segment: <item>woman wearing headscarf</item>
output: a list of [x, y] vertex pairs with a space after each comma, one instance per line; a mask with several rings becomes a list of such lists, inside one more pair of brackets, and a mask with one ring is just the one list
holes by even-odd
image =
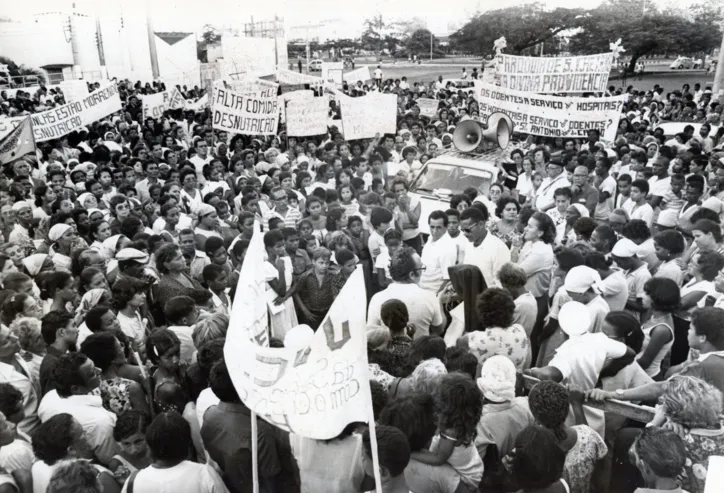
[[103, 304], [110, 304], [111, 298], [110, 292], [107, 289], [97, 288], [95, 289], [91, 289], [85, 293], [81, 299], [80, 303], [75, 312], [74, 319], [74, 324], [78, 329], [78, 338], [76, 343], [79, 347], [85, 339], [87, 337], [92, 334], [92, 333], [85, 323], [86, 316], [89, 310], [98, 305]]
[[103, 246], [102, 250], [103, 256], [107, 261], [106, 269], [106, 273], [109, 283], [114, 282], [118, 271], [118, 262], [115, 258], [117, 253], [123, 249], [130, 241], [127, 237], [121, 234], [116, 234], [103, 241]]
[[448, 271], [451, 285], [461, 303], [450, 311], [451, 322], [445, 335], [445, 342], [448, 347], [455, 346], [457, 339], [464, 334], [481, 329], [482, 325], [479, 318], [476, 305], [476, 298], [488, 287], [480, 270], [476, 265], [463, 264], [449, 267]]
[[71, 272], [71, 253], [72, 245], [77, 236], [73, 226], [63, 223], [59, 223], [51, 227], [47, 237], [51, 243], [50, 255], [56, 269], [64, 271]]

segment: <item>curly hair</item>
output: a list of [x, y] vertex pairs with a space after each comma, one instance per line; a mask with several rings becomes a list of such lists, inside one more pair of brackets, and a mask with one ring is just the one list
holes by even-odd
[[168, 268], [166, 267], [166, 263], [170, 261], [179, 254], [180, 248], [177, 244], [173, 243], [168, 243], [163, 245], [157, 250], [156, 255], [156, 267], [160, 274], [168, 274], [169, 272]]
[[36, 458], [51, 466], [68, 456], [68, 449], [76, 438], [73, 433], [73, 424], [76, 422], [72, 415], [65, 413], [57, 414], [41, 424], [32, 437], [32, 447]]
[[497, 217], [502, 218], [502, 214], [505, 208], [508, 204], [513, 203], [516, 207], [518, 213], [520, 212], [521, 206], [518, 201], [514, 198], [509, 196], [504, 196], [497, 200], [496, 207], [496, 211], [495, 213]]
[[144, 292], [146, 285], [144, 282], [134, 278], [120, 278], [113, 284], [112, 289], [113, 303], [115, 308], [119, 310], [125, 308], [127, 304], [131, 301], [136, 294]]
[[412, 341], [410, 348], [407, 354], [407, 362], [408, 376], [422, 361], [434, 358], [444, 360], [446, 352], [446, 345], [442, 337], [431, 335], [417, 337]]
[[80, 352], [84, 354], [93, 361], [94, 365], [104, 371], [110, 367], [116, 358], [116, 338], [112, 332], [99, 332], [88, 336], [81, 345]]
[[145, 434], [147, 428], [150, 423], [148, 416], [144, 413], [136, 410], [129, 410], [122, 413], [117, 419], [113, 432], [114, 441], [119, 442], [137, 433]]
[[527, 277], [524, 270], [517, 265], [511, 262], [508, 262], [502, 266], [498, 273], [498, 277], [502, 285], [507, 288], [519, 288], [524, 286], [527, 282]]
[[477, 386], [469, 376], [456, 372], [442, 376], [433, 395], [434, 399], [439, 430], [453, 430], [456, 441], [466, 446], [472, 443], [477, 433], [476, 429], [482, 413], [483, 397]]
[[554, 242], [556, 235], [556, 229], [555, 224], [552, 219], [548, 214], [541, 212], [534, 212], [531, 217], [533, 219], [538, 223], [538, 229], [542, 232], [541, 241], [547, 244], [551, 244]]
[[568, 390], [562, 385], [558, 383], [550, 381], [541, 381], [532, 388], [529, 395], [529, 406], [532, 414], [538, 423], [553, 431], [556, 437], [559, 441], [564, 440], [566, 436], [565, 428], [564, 424], [569, 411], [569, 397]]
[[512, 472], [519, 482], [518, 486], [526, 489], [541, 489], [546, 488], [560, 479], [564, 470], [566, 454], [560, 446], [554, 433], [542, 426], [530, 425], [519, 433], [515, 440], [515, 454], [512, 465]]
[[11, 383], [0, 383], [0, 411], [7, 419], [23, 411], [23, 394], [14, 386]]
[[581, 217], [574, 222], [573, 229], [577, 235], [581, 237], [585, 241], [589, 241], [593, 232], [597, 226], [597, 222], [593, 219], [589, 217]]
[[724, 267], [724, 255], [714, 251], [703, 251], [698, 256], [697, 262], [699, 270], [700, 270], [703, 278], [708, 281], [713, 281]]
[[437, 426], [435, 422], [434, 403], [432, 396], [425, 394], [414, 393], [405, 397], [392, 400], [382, 411], [379, 417], [379, 424], [391, 426], [401, 430], [407, 437], [411, 450], [416, 451], [425, 449], [437, 430]]
[[692, 376], [676, 375], [667, 381], [664, 392], [659, 401], [667, 418], [673, 422], [690, 429], [694, 428], [711, 429], [718, 425], [723, 406], [722, 395], [720, 390], [701, 379]]
[[194, 346], [198, 348], [202, 347], [206, 342], [226, 337], [229, 324], [229, 316], [222, 312], [217, 312], [197, 322], [193, 331], [192, 338], [194, 342]]
[[476, 306], [478, 314], [484, 328], [495, 327], [505, 328], [509, 327], [513, 324], [515, 307], [515, 303], [511, 295], [507, 290], [500, 288], [488, 288], [478, 296]]
[[34, 339], [37, 339], [38, 335], [42, 337], [41, 332], [41, 322], [39, 319], [31, 317], [22, 317], [14, 320], [9, 327], [11, 331], [18, 337], [20, 346], [24, 350], [28, 351]]
[[401, 282], [408, 281], [412, 272], [413, 272], [416, 267], [415, 259], [414, 258], [417, 254], [415, 250], [409, 247], [405, 246], [395, 252], [392, 257], [389, 270], [392, 280], [396, 282]]
[[632, 219], [624, 225], [622, 231], [623, 236], [635, 242], [636, 240], [645, 241], [651, 236], [651, 232], [646, 222], [642, 220], [638, 219]]

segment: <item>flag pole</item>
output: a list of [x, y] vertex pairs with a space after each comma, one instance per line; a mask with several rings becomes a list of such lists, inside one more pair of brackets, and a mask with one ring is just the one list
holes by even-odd
[[259, 486], [258, 463], [258, 440], [257, 417], [256, 413], [253, 410], [251, 413], [252, 457], [253, 487], [253, 493], [259, 493]]
[[369, 429], [371, 449], [373, 463], [375, 484], [375, 489], [376, 493], [382, 493], [381, 479], [378, 452], [374, 412], [372, 407], [370, 404], [370, 410]]

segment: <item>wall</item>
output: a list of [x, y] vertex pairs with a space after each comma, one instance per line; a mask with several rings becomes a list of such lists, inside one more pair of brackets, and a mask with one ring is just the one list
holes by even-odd
[[287, 68], [288, 62], [287, 46], [285, 38], [279, 38], [275, 48], [275, 42], [274, 38], [238, 37], [223, 35], [221, 41], [223, 57], [222, 66], [222, 73], [227, 74], [232, 78], [236, 78], [235, 74], [246, 73], [258, 75], [267, 75], [276, 72], [275, 49], [277, 49], [278, 65], [283, 68]]
[[197, 58], [196, 41], [194, 34], [191, 33], [183, 39], [171, 45], [156, 35], [155, 41], [159, 67], [160, 77], [165, 83], [168, 88], [178, 85], [186, 85], [190, 87], [200, 84], [200, 75], [199, 62]]
[[[16, 63], [36, 68], [50, 65], [59, 66], [68, 66], [73, 65], [73, 55], [70, 42], [66, 39], [63, 28], [68, 25], [69, 16], [65, 14], [55, 13], [36, 16], [34, 21], [16, 22], [0, 22], [0, 54], [11, 59]], [[67, 38], [71, 39], [68, 31]]]

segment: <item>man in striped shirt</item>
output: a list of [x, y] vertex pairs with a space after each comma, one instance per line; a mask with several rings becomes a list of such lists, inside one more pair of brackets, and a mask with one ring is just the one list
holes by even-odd
[[284, 227], [296, 228], [297, 224], [302, 218], [301, 212], [297, 209], [288, 205], [288, 197], [287, 192], [280, 187], [274, 187], [270, 193], [270, 198], [273, 203], [273, 207], [263, 216], [264, 226], [264, 231], [269, 231], [269, 220], [273, 217], [278, 217], [284, 221]]

